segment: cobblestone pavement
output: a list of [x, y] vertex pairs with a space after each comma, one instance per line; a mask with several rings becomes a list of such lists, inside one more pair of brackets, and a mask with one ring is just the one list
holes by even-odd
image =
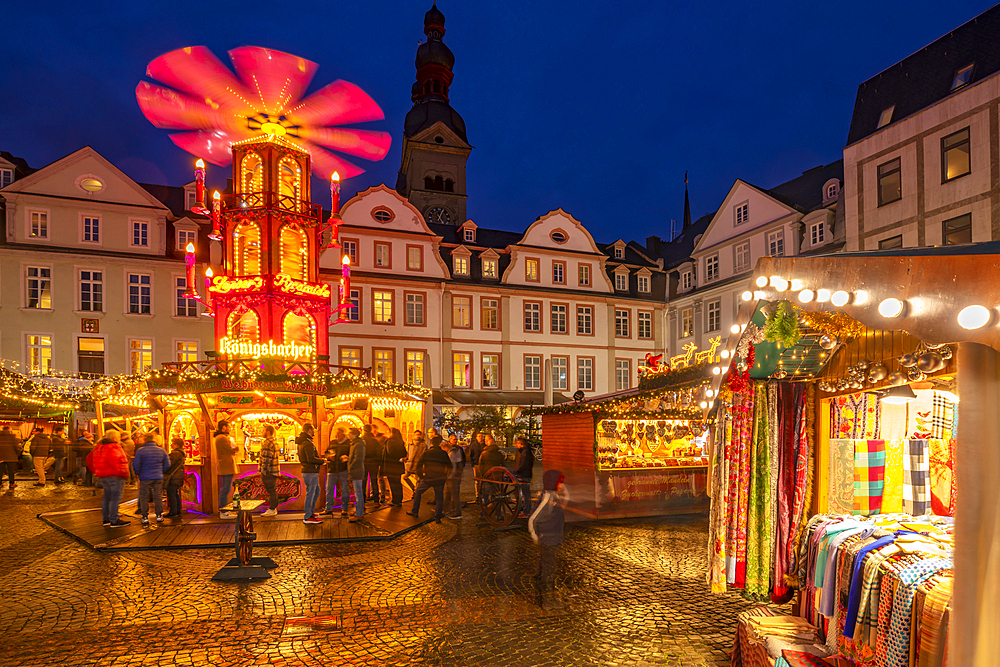
[[88, 489], [66, 486], [38, 489], [19, 481], [17, 490], [0, 492], [0, 665], [552, 665], [727, 665], [737, 614], [751, 605], [735, 595], [713, 596], [704, 584], [705, 518], [651, 519], [569, 525], [560, 558], [559, 588], [567, 607], [558, 611], [542, 611], [535, 603], [531, 579], [537, 566], [535, 548], [525, 530], [494, 532], [478, 524], [475, 508], [467, 508], [462, 521], [424, 527], [388, 543], [302, 546], [254, 550], [279, 562], [271, 580], [248, 585], [218, 584], [209, 580], [231, 555], [228, 550], [97, 553], [36, 519], [38, 512], [99, 502]]

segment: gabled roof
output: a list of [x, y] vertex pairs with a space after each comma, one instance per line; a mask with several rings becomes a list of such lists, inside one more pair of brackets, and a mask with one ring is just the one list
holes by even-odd
[[669, 270], [675, 268], [690, 258], [695, 246], [696, 239], [704, 234], [717, 212], [717, 210], [702, 216], [692, 223], [690, 227], [683, 229], [680, 234], [668, 243], [663, 244], [660, 255], [664, 260], [664, 269]]
[[970, 64], [975, 64], [970, 81], [962, 90], [997, 73], [1000, 69], [1000, 4], [991, 8], [913, 54], [859, 85], [847, 142], [851, 145], [878, 131], [877, 125], [882, 111], [895, 105], [891, 122], [905, 118], [949, 96], [956, 72]]
[[823, 185], [832, 179], [836, 179], [843, 183], [844, 175], [843, 158], [824, 166], [818, 166], [806, 171], [800, 176], [784, 183], [764, 191], [777, 199], [798, 209], [803, 212], [809, 212], [823, 206]]

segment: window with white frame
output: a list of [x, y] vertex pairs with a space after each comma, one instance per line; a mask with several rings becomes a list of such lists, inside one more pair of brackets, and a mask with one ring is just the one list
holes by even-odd
[[496, 259], [486, 258], [482, 258], [482, 277], [485, 279], [494, 279], [498, 278], [498, 263]]
[[196, 239], [197, 233], [193, 230], [189, 230], [177, 229], [177, 250], [182, 251], [186, 251], [187, 245], [190, 244], [196, 244]]
[[621, 338], [630, 338], [630, 310], [621, 310], [615, 309], [615, 336]]
[[471, 356], [469, 353], [453, 352], [453, 388], [471, 388]]
[[716, 254], [706, 257], [705, 262], [705, 278], [706, 282], [711, 282], [717, 280], [719, 276], [719, 257], [717, 253]]
[[589, 306], [577, 306], [577, 335], [586, 335], [588, 336], [593, 334], [593, 308]]
[[405, 324], [412, 325], [420, 326], [424, 325], [424, 294], [408, 293], [405, 298]]
[[379, 268], [391, 268], [391, 244], [375, 242], [375, 266]]
[[77, 371], [83, 376], [105, 375], [105, 339], [101, 337], [91, 337], [79, 336], [77, 340]]
[[139, 374], [151, 369], [153, 364], [153, 339], [136, 339], [129, 339], [130, 374]]
[[628, 291], [628, 274], [619, 272], [620, 273], [615, 273], [615, 286], [616, 290], [621, 291]]
[[631, 385], [631, 367], [630, 360], [617, 359], [615, 363], [616, 391], [621, 391], [630, 389]]
[[481, 354], [482, 380], [482, 389], [499, 389], [500, 385], [499, 354]]
[[681, 271], [681, 279], [680, 281], [682, 290], [686, 291], [691, 289], [693, 285], [693, 271]]
[[342, 256], [347, 255], [350, 259], [351, 266], [358, 266], [358, 257], [357, 242], [352, 240], [345, 240], [341, 242], [342, 248]]
[[749, 202], [744, 202], [734, 207], [734, 214], [735, 224], [738, 225], [745, 223], [749, 220]]
[[340, 359], [340, 366], [350, 368], [361, 368], [361, 348], [341, 348]]
[[768, 255], [774, 257], [784, 256], [784, 245], [783, 230], [779, 229], [768, 233], [767, 235]]
[[565, 284], [565, 262], [554, 261], [553, 264], [553, 284]]
[[393, 324], [393, 293], [389, 291], [379, 291], [373, 291], [373, 321], [376, 323], [389, 324]]
[[466, 227], [464, 230], [464, 242], [475, 242], [476, 238], [476, 230], [470, 227]]
[[524, 358], [524, 389], [529, 390], [536, 390], [541, 389], [541, 357], [536, 355], [526, 355]]
[[101, 220], [99, 216], [93, 215], [83, 215], [81, 218], [81, 242], [97, 244], [101, 242], [100, 232]]
[[818, 222], [812, 224], [810, 227], [810, 239], [813, 246], [823, 243], [825, 240], [825, 222]]
[[354, 322], [360, 321], [360, 298], [361, 300], [360, 290], [350, 290], [350, 307], [346, 311], [346, 315], [345, 319]]
[[51, 267], [35, 266], [26, 266], [26, 308], [48, 309], [52, 308], [51, 301]]
[[149, 222], [145, 220], [131, 220], [132, 232], [132, 236], [131, 245], [137, 247], [149, 247]]
[[535, 302], [526, 302], [524, 305], [524, 330], [527, 332], [540, 332], [540, 304]]
[[394, 350], [388, 349], [373, 349], [373, 371], [376, 378], [386, 382], [393, 382], [394, 372]]
[[614, 249], [614, 257], [617, 259], [624, 259], [625, 253], [624, 246], [620, 245], [616, 245]]
[[186, 190], [185, 193], [185, 210], [192, 210], [197, 203], [196, 198], [196, 191], [192, 190]]
[[568, 357], [554, 356], [551, 358], [552, 378], [552, 385], [554, 390], [568, 390]]
[[637, 331], [639, 339], [652, 339], [652, 313], [640, 311], [637, 315]]
[[52, 339], [51, 335], [28, 333], [25, 338], [26, 356], [26, 364], [29, 373], [40, 374], [46, 374], [50, 372], [52, 368]]
[[12, 169], [2, 168], [0, 171], [0, 189], [9, 185], [13, 182], [14, 171]]
[[589, 287], [591, 283], [591, 273], [590, 275], [591, 268], [589, 264], [580, 264], [578, 267], [578, 285], [581, 287]]
[[188, 292], [187, 279], [183, 276], [177, 276], [175, 279], [175, 299], [176, 303], [175, 310], [175, 316], [180, 317], [197, 317], [197, 300], [185, 297]]
[[80, 270], [79, 277], [80, 310], [90, 312], [103, 312], [103, 271]]
[[719, 331], [721, 327], [721, 299], [715, 299], [707, 303], [706, 312], [706, 330], [708, 333]]
[[[406, 383], [417, 386], [423, 386], [424, 382], [424, 352], [420, 351], [406, 351]], [[358, 367], [361, 367], [359, 362]]]
[[409, 246], [407, 249], [407, 269], [417, 271], [422, 270], [422, 263], [423, 255], [422, 248], [417, 246]]
[[495, 299], [484, 299], [481, 300], [481, 329], [488, 330], [499, 330], [499, 300]]
[[180, 362], [194, 362], [198, 361], [198, 341], [188, 340], [179, 340], [175, 342], [175, 361]]
[[453, 319], [452, 326], [456, 328], [471, 328], [471, 297], [463, 296], [453, 296], [452, 301], [452, 307]]
[[649, 276], [641, 275], [637, 275], [637, 286], [638, 292], [643, 293], [650, 293], [650, 280]]
[[539, 279], [539, 259], [526, 259], [525, 268], [525, 281], [537, 282]]
[[578, 357], [577, 389], [583, 391], [593, 391], [593, 358]]
[[453, 259], [454, 274], [461, 276], [469, 276], [469, 261], [468, 257], [460, 256], [455, 256]]
[[551, 304], [551, 333], [567, 333], [567, 306], [564, 304]]
[[686, 308], [681, 310], [681, 338], [685, 338], [693, 336], [693, 308]]
[[751, 266], [750, 243], [747, 241], [745, 242], [734, 246], [734, 269], [737, 274], [750, 270]]
[[127, 273], [128, 300], [128, 313], [133, 314], [151, 314], [151, 274], [137, 273]]
[[839, 193], [839, 183], [832, 183], [827, 186], [826, 199], [836, 199]]
[[48, 211], [28, 210], [29, 222], [29, 228], [28, 233], [29, 237], [47, 239], [48, 237]]

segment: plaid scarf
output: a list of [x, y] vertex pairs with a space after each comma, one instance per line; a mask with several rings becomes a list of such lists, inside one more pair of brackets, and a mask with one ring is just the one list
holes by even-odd
[[927, 440], [909, 440], [904, 447], [903, 496], [903, 511], [914, 516], [924, 515], [930, 511], [929, 467], [929, 446]]
[[931, 437], [938, 439], [948, 439], [952, 437], [954, 405], [951, 401], [938, 393], [934, 391], [933, 401], [931, 427]]
[[854, 473], [853, 514], [867, 516], [881, 513], [885, 470], [885, 441], [879, 440], [856, 440], [854, 455]]

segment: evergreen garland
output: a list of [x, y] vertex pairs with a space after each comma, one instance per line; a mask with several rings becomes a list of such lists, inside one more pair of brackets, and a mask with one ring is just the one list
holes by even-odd
[[776, 310], [767, 321], [764, 328], [765, 340], [781, 344], [786, 349], [794, 347], [799, 342], [801, 335], [798, 319], [798, 315], [794, 306], [789, 301], [782, 301]]

